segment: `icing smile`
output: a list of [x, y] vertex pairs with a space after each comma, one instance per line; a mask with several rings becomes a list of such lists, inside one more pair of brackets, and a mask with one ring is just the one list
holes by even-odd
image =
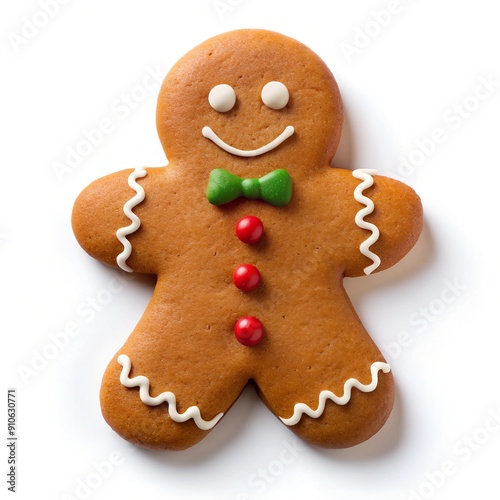
[[228, 144], [224, 141], [208, 126], [203, 127], [202, 132], [203, 136], [215, 143], [218, 147], [231, 154], [243, 157], [253, 157], [261, 155], [274, 149], [283, 143], [287, 139], [293, 135], [295, 130], [293, 126], [288, 125], [280, 135], [265, 145], [253, 150], [244, 150], [236, 148]]

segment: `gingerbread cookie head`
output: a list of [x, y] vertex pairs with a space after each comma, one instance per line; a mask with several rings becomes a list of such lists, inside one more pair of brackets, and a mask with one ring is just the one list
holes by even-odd
[[298, 177], [309, 174], [311, 170], [329, 164], [335, 152], [340, 136], [343, 120], [341, 100], [337, 85], [329, 69], [317, 55], [303, 44], [280, 34], [259, 30], [239, 30], [212, 38], [192, 50], [176, 64], [165, 79], [159, 96], [157, 112], [157, 125], [159, 136], [168, 158], [172, 161], [185, 160], [187, 153], [193, 160], [189, 169], [201, 168], [202, 178], [214, 164], [222, 168], [230, 167], [235, 174], [258, 176], [265, 175], [273, 165], [286, 167]]
[[422, 208], [419, 198], [410, 187], [366, 169], [351, 171], [329, 167], [339, 139], [342, 123], [342, 109], [338, 88], [327, 66], [309, 48], [285, 36], [261, 30], [243, 30], [220, 35], [200, 45], [180, 60], [165, 79], [158, 102], [157, 127], [170, 164], [166, 167], [121, 171], [93, 182], [76, 199], [72, 224], [79, 243], [90, 255], [123, 271], [155, 274], [158, 278], [152, 299], [136, 327], [108, 365], [101, 388], [101, 407], [105, 419], [122, 437], [145, 447], [178, 450], [194, 445], [219, 423], [249, 381], [255, 382], [261, 399], [283, 424], [305, 440], [323, 447], [347, 447], [374, 436], [388, 418], [394, 401], [394, 383], [389, 366], [363, 326], [343, 287], [343, 278], [368, 275], [394, 265], [414, 246], [422, 228]]

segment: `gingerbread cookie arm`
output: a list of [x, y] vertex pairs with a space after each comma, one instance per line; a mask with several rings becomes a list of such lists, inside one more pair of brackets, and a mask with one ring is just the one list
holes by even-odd
[[89, 185], [79, 196], [74, 205], [72, 217], [73, 232], [82, 248], [93, 257], [108, 265], [120, 268], [125, 271], [152, 272], [144, 266], [140, 258], [141, 249], [146, 243], [134, 237], [140, 230], [142, 223], [140, 215], [142, 205], [146, 202], [148, 188], [150, 183], [148, 177], [152, 176], [151, 172], [144, 168], [137, 168], [133, 170], [121, 171], [98, 180]]
[[353, 181], [352, 188], [352, 200], [355, 213], [352, 222], [359, 230], [356, 238], [358, 251], [345, 270], [345, 276], [350, 277], [370, 274], [391, 267], [404, 257], [416, 243], [422, 230], [423, 222], [423, 211], [420, 199], [410, 187], [396, 180], [376, 175], [376, 171], [369, 169], [359, 169], [352, 172]]

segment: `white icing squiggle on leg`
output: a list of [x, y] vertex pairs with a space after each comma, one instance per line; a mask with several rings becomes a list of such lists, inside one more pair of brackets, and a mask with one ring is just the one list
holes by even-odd
[[223, 413], [220, 413], [211, 420], [207, 421], [202, 418], [198, 406], [191, 406], [183, 413], [178, 413], [176, 406], [176, 396], [171, 392], [163, 392], [157, 396], [151, 397], [149, 393], [149, 389], [150, 383], [148, 378], [144, 376], [138, 376], [131, 378], [128, 377], [131, 369], [131, 362], [129, 357], [122, 353], [117, 360], [123, 368], [120, 375], [120, 380], [121, 384], [128, 388], [140, 387], [139, 395], [142, 402], [149, 406], [157, 406], [165, 402], [168, 402], [168, 412], [170, 417], [173, 421], [181, 423], [193, 418], [196, 425], [202, 430], [209, 430], [214, 427], [223, 416]]
[[358, 169], [353, 171], [352, 176], [363, 181], [354, 189], [354, 198], [360, 203], [364, 204], [365, 208], [359, 210], [355, 217], [355, 223], [362, 229], [370, 230], [372, 233], [360, 246], [360, 252], [365, 256], [371, 259], [374, 263], [364, 269], [365, 274], [369, 275], [380, 265], [381, 261], [379, 257], [369, 249], [371, 245], [375, 243], [379, 237], [379, 229], [373, 224], [365, 221], [363, 218], [372, 213], [374, 209], [374, 202], [363, 194], [363, 191], [373, 185], [374, 181], [372, 175], [376, 174], [376, 170], [370, 169]]
[[356, 388], [365, 393], [374, 391], [378, 384], [378, 373], [381, 369], [384, 373], [390, 373], [390, 366], [384, 362], [374, 362], [370, 368], [372, 379], [371, 383], [366, 385], [359, 382], [357, 379], [351, 378], [346, 381], [344, 385], [344, 394], [340, 397], [330, 391], [325, 390], [320, 392], [318, 408], [314, 410], [304, 403], [298, 403], [294, 405], [294, 412], [291, 418], [285, 419], [280, 417], [283, 423], [289, 426], [297, 424], [300, 420], [303, 414], [305, 414], [313, 418], [319, 418], [323, 413], [328, 399], [339, 405], [345, 405], [350, 401], [351, 397], [352, 388]]
[[134, 208], [145, 199], [145, 190], [135, 181], [139, 178], [145, 177], [147, 175], [147, 171], [142, 168], [137, 168], [128, 176], [128, 184], [136, 193], [136, 195], [126, 202], [123, 208], [125, 215], [132, 221], [130, 225], [121, 228], [117, 230], [116, 235], [118, 239], [122, 244], [124, 249], [117, 257], [116, 261], [120, 268], [127, 272], [133, 272], [133, 269], [126, 264], [126, 260], [130, 257], [132, 250], [132, 246], [126, 237], [136, 231], [140, 227], [141, 222], [138, 216], [132, 212], [133, 208]]

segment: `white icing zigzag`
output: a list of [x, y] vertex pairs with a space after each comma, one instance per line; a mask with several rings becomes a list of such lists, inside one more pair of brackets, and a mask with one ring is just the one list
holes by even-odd
[[358, 169], [353, 171], [352, 175], [356, 178], [364, 181], [355, 188], [354, 197], [358, 202], [364, 204], [365, 208], [359, 210], [355, 217], [355, 221], [358, 226], [363, 229], [369, 230], [373, 233], [360, 245], [360, 250], [363, 255], [371, 259], [374, 263], [364, 269], [365, 274], [369, 275], [380, 265], [381, 261], [379, 257], [369, 249], [371, 245], [375, 243], [379, 237], [379, 229], [373, 224], [365, 221], [363, 218], [372, 213], [374, 209], [374, 204], [372, 200], [362, 194], [364, 190], [372, 186], [374, 182], [372, 175], [376, 174], [376, 170], [370, 169]]
[[131, 211], [145, 199], [145, 191], [136, 181], [137, 178], [141, 178], [147, 176], [147, 171], [142, 168], [137, 168], [128, 176], [128, 184], [136, 193], [136, 195], [126, 202], [123, 208], [125, 215], [132, 221], [130, 225], [117, 230], [116, 235], [119, 240], [122, 244], [124, 249], [117, 257], [116, 261], [120, 268], [127, 272], [133, 272], [133, 269], [126, 264], [126, 260], [130, 257], [132, 250], [132, 246], [126, 237], [139, 229], [141, 223], [140, 218]]
[[370, 368], [372, 379], [371, 383], [366, 385], [360, 383], [357, 379], [351, 378], [346, 381], [344, 385], [344, 394], [340, 397], [330, 391], [320, 391], [318, 408], [314, 410], [304, 403], [298, 403], [294, 405], [294, 413], [289, 419], [280, 418], [284, 424], [291, 426], [298, 423], [304, 413], [313, 418], [319, 418], [323, 413], [328, 399], [339, 405], [344, 405], [348, 403], [351, 398], [351, 392], [354, 387], [363, 392], [371, 392], [375, 390], [378, 384], [378, 373], [381, 369], [385, 373], [390, 373], [390, 366], [384, 362], [374, 362]]
[[192, 418], [196, 425], [202, 430], [209, 430], [214, 427], [223, 416], [223, 413], [220, 413], [211, 420], [207, 421], [202, 418], [198, 406], [191, 406], [183, 413], [178, 413], [176, 406], [176, 396], [171, 392], [163, 392], [155, 397], [151, 397], [149, 393], [150, 382], [148, 378], [144, 376], [137, 376], [130, 379], [128, 376], [131, 369], [131, 362], [129, 356], [122, 354], [117, 359], [118, 363], [122, 365], [123, 368], [120, 375], [120, 380], [121, 384], [128, 388], [140, 387], [139, 395], [142, 402], [149, 406], [158, 406], [164, 402], [168, 402], [168, 413], [172, 420], [176, 422], [184, 422]]

